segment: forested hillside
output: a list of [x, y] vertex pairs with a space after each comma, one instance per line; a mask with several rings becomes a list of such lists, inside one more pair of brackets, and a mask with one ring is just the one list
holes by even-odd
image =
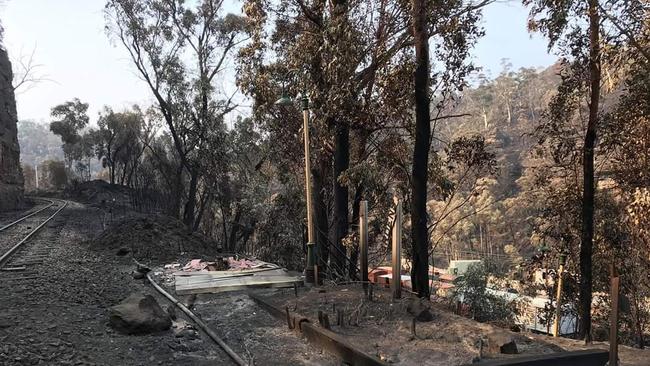
[[438, 141], [433, 144], [442, 150], [449, 141], [478, 135], [484, 139], [488, 150], [493, 153], [495, 168], [492, 173], [479, 178], [476, 186], [468, 190], [461, 190], [449, 201], [434, 201], [430, 203], [432, 212], [441, 211], [448, 214], [434, 232], [435, 242], [441, 244], [438, 251], [445, 251], [448, 258], [462, 258], [468, 255], [467, 251], [480, 251], [482, 255], [491, 255], [496, 258], [504, 259], [503, 253], [516, 259], [520, 253], [530, 256], [538, 244], [531, 240], [534, 226], [531, 220], [534, 213], [528, 205], [522, 205], [521, 201], [528, 190], [535, 189], [526, 182], [525, 176], [534, 165], [532, 151], [537, 143], [534, 133], [560, 83], [560, 65], [555, 65], [547, 69], [536, 69], [526, 68], [515, 70], [504, 60], [504, 70], [492, 80], [479, 73], [477, 86], [462, 91], [459, 103], [453, 110], [454, 117], [438, 122]]
[[48, 124], [31, 121], [18, 121], [18, 137], [21, 150], [21, 163], [33, 166], [46, 160], [63, 160], [63, 152], [60, 139], [50, 131]]

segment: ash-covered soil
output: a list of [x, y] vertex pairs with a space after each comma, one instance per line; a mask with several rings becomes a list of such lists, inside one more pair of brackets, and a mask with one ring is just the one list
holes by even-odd
[[0, 365], [228, 365], [233, 364], [225, 353], [201, 335], [193, 336], [176, 335], [173, 330], [151, 335], [129, 336], [118, 333], [108, 326], [108, 309], [132, 293], [141, 292], [154, 295], [164, 308], [170, 303], [163, 299], [148, 284], [132, 278], [133, 262], [129, 256], [118, 257], [111, 251], [95, 251], [91, 246], [91, 238], [102, 230], [102, 211], [71, 202], [57, 219], [34, 237], [29, 245], [35, 248], [52, 247], [50, 255], [43, 263], [30, 266], [29, 270], [37, 273], [36, 278], [20, 280], [19, 275], [12, 273], [14, 280], [9, 280], [7, 272], [0, 272]]
[[73, 199], [78, 202], [91, 205], [99, 205], [112, 206], [116, 205], [121, 206], [127, 206], [131, 204], [131, 189], [125, 186], [115, 184], [111, 184], [105, 181], [99, 179], [80, 183], [75, 186], [66, 189], [64, 193], [68, 197]]
[[106, 228], [90, 245], [94, 250], [114, 253], [121, 249], [129, 251], [138, 261], [154, 264], [162, 264], [195, 258], [211, 258], [220, 251], [216, 242], [197, 232], [192, 233], [179, 220], [163, 215], [148, 215], [132, 213], [120, 218], [113, 219], [111, 224], [111, 218], [104, 213], [102, 219]]
[[[434, 304], [431, 310], [433, 321], [416, 323], [416, 337], [412, 332], [413, 315], [406, 311], [413, 298], [404, 293], [402, 299], [393, 301], [388, 290], [375, 286], [373, 300], [369, 300], [358, 283], [353, 285], [327, 286], [304, 291], [296, 298], [292, 290], [279, 291], [268, 298], [280, 308], [287, 306], [295, 312], [308, 318], [313, 322], [318, 322], [318, 311], [328, 315], [331, 330], [347, 339], [351, 343], [368, 354], [393, 364], [415, 366], [432, 365], [457, 365], [470, 364], [479, 360], [489, 358], [505, 358], [562, 351], [561, 347], [521, 334], [513, 333], [488, 324], [479, 323], [452, 313]], [[488, 335], [496, 333], [513, 336], [520, 354], [487, 354], [485, 344]], [[337, 314], [341, 310], [343, 315], [343, 325], [336, 325]]]
[[[247, 295], [246, 291], [235, 291], [215, 294], [200, 294], [181, 297], [180, 301], [191, 299], [193, 312], [198, 316], [223, 339], [225, 343], [244, 359], [252, 365], [264, 366], [269, 365], [279, 366], [312, 365], [332, 366], [341, 364], [339, 360], [334, 356], [310, 344], [300, 335], [287, 327], [286, 323], [275, 318], [259, 306]], [[275, 294], [276, 289], [257, 289], [252, 291], [265, 295]], [[173, 283], [168, 283], [162, 286], [169, 292], [173, 294]], [[158, 283], [164, 283], [161, 279]]]
[[23, 207], [19, 209], [13, 210], [4, 211], [0, 211], [0, 227], [10, 223], [46, 205], [47, 203], [40, 200], [36, 202], [30, 198], [26, 198], [23, 202]]

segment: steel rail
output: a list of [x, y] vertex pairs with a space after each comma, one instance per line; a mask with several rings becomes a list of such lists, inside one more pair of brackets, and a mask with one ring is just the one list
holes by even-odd
[[[149, 272], [145, 275], [149, 282], [154, 288], [182, 311], [196, 323], [214, 342], [218, 344], [237, 365], [242, 366], [246, 366], [250, 364], [245, 361], [235, 352], [206, 324], [189, 309], [155, 282], [151, 276], [151, 272]], [[136, 263], [139, 263], [133, 258]]]
[[8, 224], [2, 227], [0, 227], [0, 232], [1, 232], [23, 221], [28, 218], [33, 216], [54, 205], [55, 201], [48, 199], [42, 198], [38, 198], [50, 202], [50, 204], [38, 210], [20, 218], [19, 219]]
[[[13, 253], [25, 243], [37, 232], [46, 224], [51, 220], [61, 211], [67, 206], [68, 202], [63, 200], [62, 201], [62, 206], [55, 211], [55, 212], [39, 225], [28, 234], [19, 242], [3, 254], [0, 258], [0, 268], [2, 268]], [[56, 202], [52, 201], [52, 204], [47, 207], [51, 207]], [[43, 210], [39, 210], [39, 212]]]

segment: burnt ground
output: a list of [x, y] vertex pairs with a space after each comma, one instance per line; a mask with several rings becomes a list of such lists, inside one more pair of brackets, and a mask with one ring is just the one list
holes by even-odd
[[153, 294], [164, 307], [168, 305], [152, 288], [141, 281], [132, 280], [130, 272], [134, 269], [130, 257], [118, 257], [108, 252], [90, 250], [88, 240], [101, 231], [101, 211], [71, 202], [61, 215], [35, 236], [29, 244], [29, 248], [51, 247], [50, 257], [29, 269], [38, 272], [37, 277], [25, 280], [9, 280], [7, 272], [0, 272], [0, 365], [183, 365], [232, 364], [226, 354], [202, 337], [175, 337], [173, 330], [154, 335], [128, 336], [117, 333], [108, 326], [108, 309], [135, 291]]
[[[201, 332], [192, 330], [192, 322], [179, 310], [174, 311], [179, 316], [172, 329], [158, 334], [135, 336], [121, 335], [108, 325], [109, 308], [135, 292], [153, 295], [165, 309], [171, 304], [144, 280], [133, 280], [134, 256], [153, 266], [164, 264], [178, 249], [177, 260], [185, 260], [192, 251], [187, 252], [187, 244], [197, 240], [191, 249], [201, 250], [199, 237], [183, 235], [175, 222], [155, 216], [147, 217], [129, 212], [127, 217], [109, 219], [106, 212], [97, 207], [70, 202], [67, 208], [32, 239], [24, 250], [25, 254], [52, 248], [43, 263], [28, 266], [29, 278], [21, 280], [20, 272], [0, 272], [0, 365], [234, 365], [226, 353]], [[337, 365], [336, 358], [313, 348], [279, 321], [260, 309], [242, 291], [215, 295], [198, 295], [192, 309], [238, 354], [253, 365]], [[135, 249], [161, 240], [166, 239], [172, 249], [147, 258], [147, 252]], [[134, 250], [126, 256], [116, 256], [117, 249], [126, 247]], [[179, 242], [185, 243], [185, 247], [178, 247]], [[130, 239], [133, 245], [126, 245]], [[173, 295], [173, 288], [167, 290]]]
[[[124, 243], [109, 243], [106, 235], [100, 236], [107, 217], [100, 209], [71, 202], [66, 209], [28, 244], [28, 251], [52, 248], [46, 261], [29, 267], [36, 276], [21, 281], [19, 273], [0, 272], [0, 365], [234, 365], [222, 350], [200, 332], [178, 332], [174, 329], [154, 335], [129, 336], [118, 333], [108, 326], [108, 309], [136, 291], [153, 295], [164, 308], [171, 305], [143, 280], [134, 280], [131, 274], [134, 268], [131, 256], [116, 256], [114, 247], [122, 247]], [[393, 306], [379, 290], [373, 304], [362, 304], [362, 296], [357, 286], [346, 291], [345, 287], [329, 288], [323, 293], [316, 290], [301, 290], [299, 299], [294, 298], [293, 290], [260, 290], [262, 294], [315, 320], [318, 310], [328, 311], [333, 324], [335, 318], [331, 305], [344, 309], [348, 317], [359, 307], [359, 325], [333, 326], [333, 330], [369, 353], [399, 364], [447, 365], [470, 361], [477, 356], [475, 338], [494, 328], [436, 309], [437, 318], [431, 323], [418, 324], [418, 334], [428, 336], [424, 341], [410, 336], [409, 319], [402, 302]], [[241, 356], [256, 365], [335, 365], [339, 363], [333, 357], [316, 349], [253, 303], [243, 291], [209, 295], [198, 295], [193, 304], [194, 311]], [[584, 348], [578, 341], [520, 334], [518, 343], [524, 353], [537, 353]], [[622, 365], [647, 365], [650, 354], [645, 351], [621, 347]], [[191, 322], [176, 311], [180, 318], [174, 326], [180, 327]], [[97, 242], [105, 243], [107, 247], [98, 247]], [[170, 283], [165, 283], [172, 294]]]
[[[481, 323], [459, 316], [434, 303], [431, 310], [434, 320], [429, 322], [416, 322], [416, 337], [412, 332], [413, 316], [406, 310], [414, 298], [404, 291], [402, 299], [393, 301], [389, 290], [375, 286], [373, 300], [369, 301], [359, 284], [337, 286], [325, 286], [308, 290], [302, 290], [297, 298], [292, 290], [277, 291], [272, 294], [268, 294], [267, 299], [282, 310], [287, 306], [296, 313], [306, 317], [317, 323], [319, 310], [328, 316], [332, 331], [343, 337], [349, 342], [368, 354], [398, 365], [453, 365], [470, 364], [478, 360], [510, 358], [568, 351], [599, 348], [608, 350], [608, 344], [600, 342], [587, 346], [583, 342], [564, 338], [556, 338], [528, 333], [515, 333], [489, 324]], [[485, 345], [480, 351], [480, 339], [487, 340], [490, 334], [496, 333], [512, 337], [517, 344], [518, 354], [491, 353]], [[620, 364], [634, 366], [650, 365], [650, 351], [621, 346], [619, 350]], [[343, 311], [343, 326], [336, 325], [337, 311]]]
[[22, 209], [6, 211], [0, 211], [0, 226], [1, 227], [41, 207], [46, 203], [42, 202], [36, 202], [29, 198], [25, 198], [23, 203], [24, 207]]

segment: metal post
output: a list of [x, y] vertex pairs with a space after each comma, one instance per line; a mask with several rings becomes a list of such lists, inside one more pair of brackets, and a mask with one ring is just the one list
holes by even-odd
[[619, 294], [620, 278], [616, 269], [612, 264], [611, 271], [611, 307], [610, 330], [610, 338], [609, 365], [614, 366], [618, 365], [618, 329], [619, 307]]
[[401, 248], [402, 226], [402, 203], [395, 195], [394, 200], [396, 204], [395, 209], [395, 217], [392, 234], [392, 279], [391, 284], [392, 295], [395, 300], [401, 298]]
[[308, 233], [307, 254], [307, 264], [305, 270], [305, 279], [306, 283], [317, 283], [315, 276], [315, 265], [314, 250], [315, 242], [313, 217], [312, 194], [310, 158], [310, 145], [309, 122], [309, 100], [304, 92], [302, 98], [303, 123], [304, 137], [305, 173], [306, 198], [307, 212]]
[[367, 288], [368, 284], [368, 216], [368, 202], [364, 200], [360, 202], [359, 213], [359, 237], [360, 255], [361, 275], [361, 279], [363, 283], [363, 289]]

